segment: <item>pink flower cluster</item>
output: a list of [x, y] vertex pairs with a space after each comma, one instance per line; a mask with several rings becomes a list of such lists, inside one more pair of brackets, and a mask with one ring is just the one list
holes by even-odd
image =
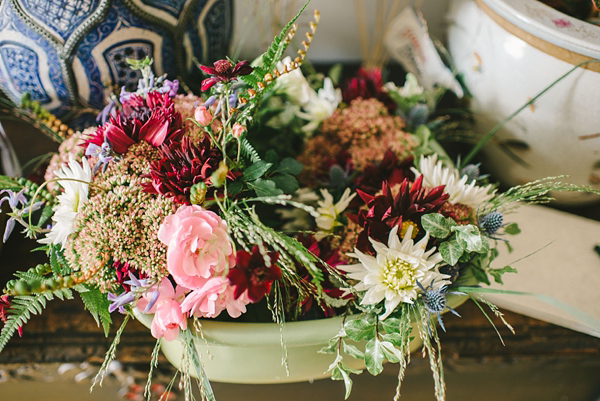
[[[158, 301], [148, 312], [155, 314], [152, 326], [152, 334], [158, 338], [163, 337], [168, 340], [175, 338], [180, 329], [185, 329], [185, 320], [189, 316], [213, 318], [219, 315], [225, 309], [231, 317], [238, 317], [246, 311], [246, 306], [250, 301], [246, 293], [236, 299], [234, 295], [234, 287], [230, 285], [226, 277], [228, 270], [235, 265], [235, 253], [232, 242], [227, 233], [227, 224], [218, 215], [197, 205], [185, 205], [178, 208], [177, 212], [165, 218], [158, 232], [158, 239], [167, 246], [167, 269], [178, 286], [175, 291], [166, 277], [161, 284]], [[147, 306], [147, 300], [138, 305], [138, 309]]]

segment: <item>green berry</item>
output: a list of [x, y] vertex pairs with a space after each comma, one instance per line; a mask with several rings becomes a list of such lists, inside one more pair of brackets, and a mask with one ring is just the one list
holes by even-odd
[[30, 289], [28, 285], [25, 281], [21, 280], [17, 281], [14, 288], [15, 292], [19, 295], [25, 295], [29, 293], [30, 291]]

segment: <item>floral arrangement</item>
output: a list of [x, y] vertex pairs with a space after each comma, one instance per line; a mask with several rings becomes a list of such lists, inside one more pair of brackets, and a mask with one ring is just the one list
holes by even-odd
[[[437, 324], [443, 329], [442, 312], [457, 312], [449, 305], [451, 294], [467, 296], [501, 316], [497, 308], [477, 295], [491, 279], [501, 282], [503, 274], [517, 271], [511, 267], [491, 267], [499, 245], [508, 243], [506, 235], [519, 234], [518, 226], [505, 222], [505, 215], [519, 203], [548, 202], [550, 190], [587, 190], [545, 179], [499, 193], [474, 164], [457, 168], [434, 138], [449, 127], [445, 118], [435, 118], [435, 105], [440, 93], [426, 93], [411, 74], [402, 88], [384, 81], [379, 69], [362, 69], [340, 89], [335, 87], [339, 79], [312, 74], [307, 80], [300, 69], [319, 23], [317, 11], [296, 58], [282, 58], [297, 29], [294, 18], [256, 62], [221, 60], [202, 68], [207, 77], [201, 84], [205, 97], [179, 94], [178, 82], [152, 75], [151, 60], [129, 60], [131, 67], [143, 73], [136, 93], [122, 90], [99, 116], [99, 125], [66, 136], [47, 167], [42, 185], [23, 178], [0, 177], [0, 185], [11, 209], [4, 239], [20, 224], [26, 236], [37, 239], [49, 262], [18, 273], [6, 286], [0, 307], [0, 317], [5, 322], [0, 337], [0, 348], [53, 298], [71, 298], [75, 291], [107, 335], [115, 312], [127, 314], [96, 380], [101, 382], [129, 316], [152, 315], [151, 335], [166, 341], [180, 340], [186, 343], [182, 376], [184, 391], [190, 395], [192, 370], [200, 379], [203, 398], [214, 398], [192, 339], [200, 330], [201, 319], [235, 319], [239, 321], [290, 321], [345, 316], [341, 329], [321, 352], [333, 354], [329, 371], [334, 380], [344, 380], [349, 395], [352, 383], [346, 358], [362, 359], [369, 374], [380, 374], [384, 361], [400, 364], [401, 378], [409, 360], [411, 337], [421, 338], [433, 369], [436, 399], [445, 399]], [[155, 367], [159, 348], [152, 356]]]

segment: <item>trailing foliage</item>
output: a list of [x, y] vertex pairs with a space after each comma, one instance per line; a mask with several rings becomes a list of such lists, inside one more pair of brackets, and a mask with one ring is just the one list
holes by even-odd
[[0, 333], [0, 353], [4, 348], [9, 340], [14, 334], [18, 328], [25, 325], [33, 315], [41, 314], [48, 301], [53, 300], [55, 297], [61, 300], [73, 298], [71, 289], [66, 288], [53, 291], [48, 291], [33, 295], [21, 295], [17, 296], [12, 299], [11, 307], [8, 312], [8, 317]]
[[90, 393], [96, 384], [102, 385], [103, 380], [109, 366], [111, 362], [115, 359], [116, 355], [116, 349], [120, 341], [123, 332], [130, 318], [130, 314], [127, 314], [122, 324], [116, 333], [114, 339], [106, 353], [105, 358], [102, 365], [94, 379], [90, 388]]

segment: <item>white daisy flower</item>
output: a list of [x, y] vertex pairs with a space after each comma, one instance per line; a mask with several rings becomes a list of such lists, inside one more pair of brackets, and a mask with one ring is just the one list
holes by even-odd
[[[58, 181], [59, 185], [64, 188], [64, 192], [58, 196], [58, 204], [53, 208], [54, 212], [52, 219], [53, 223], [51, 230], [46, 237], [37, 241], [44, 244], [60, 244], [64, 247], [68, 237], [73, 230], [74, 222], [78, 212], [87, 201], [89, 184], [92, 178], [92, 172], [86, 158], [83, 158], [81, 165], [71, 157], [70, 162], [62, 167], [60, 171], [56, 173], [56, 177], [63, 180]], [[63, 179], [76, 179], [84, 182], [66, 180]]]
[[283, 74], [275, 80], [275, 89], [278, 90], [283, 91], [293, 103], [302, 106], [306, 105], [311, 99], [312, 96], [316, 96], [316, 94], [309, 84], [299, 68], [293, 70], [288, 73], [284, 73], [284, 69], [285, 65], [289, 65], [292, 60], [289, 56], [277, 63], [277, 69]]
[[329, 193], [327, 189], [321, 189], [321, 193], [324, 199], [324, 200], [318, 202], [317, 212], [321, 215], [316, 220], [317, 227], [321, 230], [315, 235], [318, 242], [327, 235], [332, 232], [334, 228], [342, 224], [337, 219], [348, 206], [349, 204], [356, 195], [356, 193], [352, 194], [350, 188], [347, 188], [338, 202], [334, 204], [333, 200], [333, 196]]
[[411, 238], [413, 227], [410, 226], [401, 242], [398, 236], [398, 226], [395, 226], [390, 232], [387, 246], [382, 243], [369, 239], [376, 251], [376, 256], [367, 255], [356, 249], [350, 256], [358, 259], [361, 263], [338, 267], [342, 270], [347, 271], [350, 278], [361, 281], [353, 288], [360, 292], [366, 291], [361, 302], [362, 305], [375, 305], [384, 300], [385, 312], [380, 318], [384, 319], [396, 309], [400, 303], [413, 303], [421, 290], [416, 281], [426, 288], [431, 285], [436, 289], [452, 283], [447, 280], [450, 276], [439, 273], [435, 266], [442, 261], [441, 255], [433, 248], [428, 251], [425, 250], [429, 238], [428, 234], [415, 244]]
[[319, 89], [318, 94], [312, 90], [309, 101], [303, 105], [303, 111], [297, 111], [296, 114], [300, 117], [310, 122], [301, 128], [303, 131], [309, 133], [315, 131], [323, 121], [330, 117], [335, 111], [342, 100], [342, 97], [340, 89], [335, 89], [330, 78], [325, 78], [323, 88]]
[[431, 188], [443, 185], [445, 186], [444, 192], [450, 196], [448, 201], [453, 204], [459, 203], [470, 207], [476, 209], [479, 205], [492, 199], [496, 190], [492, 190], [492, 184], [483, 187], [477, 186], [474, 180], [468, 184], [469, 177], [465, 175], [461, 177], [459, 171], [454, 168], [443, 167], [442, 161], [437, 160], [436, 154], [426, 157], [422, 155], [420, 160], [419, 169], [410, 168], [416, 175], [423, 175], [423, 185]]

